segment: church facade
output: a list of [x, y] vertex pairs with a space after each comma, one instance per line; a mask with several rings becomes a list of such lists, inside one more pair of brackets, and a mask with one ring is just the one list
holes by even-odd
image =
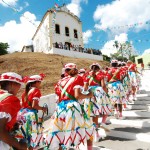
[[[58, 10], [51, 9], [46, 12], [41, 22], [32, 39], [33, 40], [34, 52], [39, 52], [50, 53], [50, 50], [54, 47], [66, 49], [71, 50], [72, 47], [84, 47], [83, 43], [82, 28], [82, 23], [79, 18], [72, 13], [67, 9], [65, 5], [63, 6], [56, 9]], [[55, 24], [54, 21], [54, 15], [55, 17]]]

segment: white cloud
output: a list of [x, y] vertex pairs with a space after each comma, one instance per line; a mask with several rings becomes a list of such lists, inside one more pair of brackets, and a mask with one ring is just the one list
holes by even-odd
[[85, 31], [87, 32], [83, 32], [83, 40], [84, 44], [88, 44], [90, 39], [92, 36], [92, 31], [90, 30]]
[[108, 41], [101, 50], [102, 54], [109, 56], [112, 54], [116, 53], [117, 51], [117, 49], [112, 45], [114, 45], [114, 41], [116, 40], [110, 40], [112, 41]]
[[[0, 26], [0, 40], [1, 42], [5, 42], [9, 44], [10, 48], [7, 50], [11, 52], [15, 51], [19, 51], [23, 49], [21, 48], [25, 45], [31, 44], [31, 41], [32, 37], [36, 30], [36, 28], [40, 22], [36, 20], [36, 16], [35, 15], [30, 13], [31, 12], [25, 12], [20, 18], [20, 23], [16, 23], [15, 19], [5, 23], [4, 26]], [[31, 21], [32, 23], [28, 22]], [[34, 24], [36, 25], [33, 25]]]
[[[102, 54], [109, 56], [112, 54], [116, 53], [117, 51], [117, 49], [113, 46], [115, 41], [118, 41], [120, 43], [126, 43], [124, 42], [128, 41], [128, 34], [124, 33], [119, 34], [121, 35], [116, 35], [114, 39], [114, 40], [109, 41], [105, 44], [101, 50]], [[132, 52], [130, 53], [135, 54], [136, 54], [136, 50], [133, 46], [132, 44]], [[130, 42], [131, 44], [133, 43], [131, 42]]]
[[115, 41], [118, 41], [120, 43], [126, 43], [124, 42], [128, 41], [128, 37], [126, 36], [129, 36], [125, 33], [121, 33], [118, 37], [118, 35], [115, 36]]
[[[8, 7], [7, 3], [8, 4], [12, 6], [15, 6], [16, 5], [18, 0], [6, 0], [2, 1], [2, 0], [0, 2], [0, 4], [6, 7]], [[5, 4], [6, 1], [7, 4]]]
[[[95, 28], [104, 30], [107, 28], [122, 26], [122, 28], [118, 29], [116, 29], [120, 31], [120, 34], [123, 30], [124, 32], [128, 30], [128, 27], [125, 28], [125, 25], [129, 25], [141, 22], [142, 24], [135, 26], [136, 31], [138, 31], [144, 29], [148, 29], [150, 26], [145, 23], [146, 21], [150, 20], [149, 9], [150, 11], [150, 1], [148, 0], [116, 0], [112, 2], [112, 3], [104, 5], [98, 5], [94, 13], [94, 15], [93, 17], [96, 23], [95, 26]], [[113, 30], [115, 30], [114, 28]]]
[[82, 11], [82, 10], [81, 6], [80, 6], [82, 2], [87, 4], [88, 2], [88, 0], [71, 0], [71, 3], [67, 5], [67, 8], [73, 13], [77, 16], [80, 17], [80, 15]]
[[28, 2], [24, 2], [24, 6], [17, 6], [17, 4], [18, 0], [6, 0], [2, 1], [2, 0], [0, 1], [0, 5], [1, 5], [5, 7], [10, 7], [10, 9], [13, 9], [15, 11], [21, 12], [23, 9], [29, 6], [29, 3]]
[[150, 49], [146, 49], [143, 54], [144, 56], [146, 54], [150, 54]]

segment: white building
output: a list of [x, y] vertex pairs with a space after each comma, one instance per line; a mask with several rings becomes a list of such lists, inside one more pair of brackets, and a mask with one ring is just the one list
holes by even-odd
[[89, 58], [93, 59], [102, 60], [102, 56], [95, 55], [91, 54], [83, 53], [84, 44], [83, 43], [82, 27], [82, 23], [78, 17], [72, 13], [67, 9], [66, 5], [61, 6], [63, 7], [59, 7], [55, 10], [56, 9], [51, 9], [46, 12], [32, 39], [33, 41], [34, 52], [41, 52], [55, 54], [65, 55], [65, 56], [81, 58]]
[[77, 45], [83, 47], [82, 27], [82, 23], [79, 19], [78, 17], [73, 14], [67, 9], [65, 5], [61, 7], [59, 7], [55, 12], [55, 9], [51, 9], [46, 12], [41, 22], [32, 39], [33, 40], [34, 50], [36, 52], [43, 52], [48, 53], [53, 47], [54, 43], [61, 43], [70, 47], [70, 45]]

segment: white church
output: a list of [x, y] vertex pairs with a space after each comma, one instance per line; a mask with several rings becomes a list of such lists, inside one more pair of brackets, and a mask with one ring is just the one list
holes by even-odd
[[49, 54], [58, 54], [71, 57], [82, 58], [86, 58], [98, 60], [103, 60], [103, 59], [102, 55], [93, 55], [93, 52], [89, 53], [85, 52], [83, 41], [82, 28], [82, 23], [78, 17], [72, 13], [67, 9], [66, 5], [62, 5], [64, 6], [59, 7], [56, 9], [53, 8], [47, 11], [43, 17], [35, 33], [34, 34], [32, 39], [33, 43], [32, 51], [30, 51], [30, 48], [26, 46], [23, 47], [22, 52], [41, 52]]

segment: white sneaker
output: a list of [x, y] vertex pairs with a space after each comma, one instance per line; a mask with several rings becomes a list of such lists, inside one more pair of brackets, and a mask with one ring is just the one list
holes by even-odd
[[135, 96], [133, 96], [133, 101], [136, 101], [137, 99], [137, 97]]
[[119, 117], [119, 113], [115, 111], [114, 114], [114, 116], [117, 120]]
[[121, 117], [120, 117], [117, 119], [123, 120], [126, 118], [123, 116]]
[[101, 126], [99, 126], [105, 130], [105, 131], [109, 132], [111, 130], [109, 129], [108, 129], [107, 125], [105, 123], [101, 123]]
[[93, 141], [98, 142], [100, 142], [98, 141], [102, 138], [101, 137], [98, 132], [97, 130], [95, 134], [96, 134], [95, 136], [95, 140]]
[[108, 120], [107, 119], [106, 124], [111, 124], [110, 120]]
[[133, 100], [129, 99], [128, 102], [129, 103], [133, 103]]

